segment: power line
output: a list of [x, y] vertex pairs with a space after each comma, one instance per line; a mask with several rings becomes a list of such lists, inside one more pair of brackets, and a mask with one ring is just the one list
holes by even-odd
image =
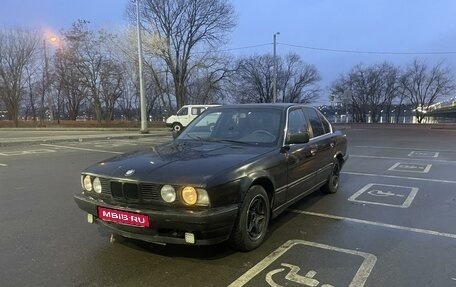
[[306, 49], [311, 50], [331, 52], [345, 53], [358, 54], [363, 54], [386, 55], [451, 55], [456, 54], [456, 51], [448, 51], [426, 52], [399, 52], [377, 51], [367, 51], [357, 50], [337, 49], [327, 48], [315, 47], [299, 45], [284, 43], [278, 43], [281, 45], [298, 48]]
[[[456, 51], [442, 51], [422, 52], [418, 51], [412, 52], [383, 51], [373, 51], [361, 50], [339, 49], [327, 48], [308, 46], [278, 42], [277, 44], [280, 45], [297, 48], [317, 51], [328, 52], [340, 53], [359, 54], [382, 55], [455, 55]], [[240, 50], [244, 50], [261, 47], [268, 46], [272, 46], [274, 43], [264, 43], [260, 44], [238, 47], [232, 48], [219, 50], [215, 50], [215, 52], [226, 52]], [[206, 53], [204, 52], [198, 52], [201, 53]]]
[[219, 50], [219, 52], [224, 52], [238, 50], [242, 50], [254, 48], [268, 46], [273, 44], [271, 43], [262, 43], [264, 44], [260, 44], [247, 46], [232, 48], [223, 50]]

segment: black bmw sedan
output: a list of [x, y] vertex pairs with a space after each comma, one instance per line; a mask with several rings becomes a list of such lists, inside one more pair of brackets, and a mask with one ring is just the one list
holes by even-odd
[[84, 170], [81, 176], [82, 194], [75, 195], [74, 199], [79, 207], [86, 212], [88, 223], [97, 223], [108, 228], [116, 235], [157, 243], [208, 245], [226, 241], [235, 249], [246, 251], [256, 248], [264, 241], [270, 220], [282, 212], [290, 205], [317, 189], [327, 193], [334, 193], [338, 190], [340, 170], [347, 158], [347, 138], [339, 131], [335, 131], [325, 117], [313, 107], [295, 104], [247, 104], [243, 105], [227, 105], [210, 108], [190, 123], [172, 142], [143, 151], [126, 154], [106, 160]]

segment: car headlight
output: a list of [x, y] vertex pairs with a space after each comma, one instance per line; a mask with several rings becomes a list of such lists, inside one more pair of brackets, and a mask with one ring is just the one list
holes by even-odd
[[101, 194], [102, 191], [102, 187], [100, 179], [97, 177], [93, 180], [92, 185], [92, 187], [95, 192], [99, 194]]
[[161, 189], [161, 191], [160, 191], [162, 199], [166, 202], [170, 203], [175, 201], [176, 197], [176, 192], [174, 188], [170, 185], [164, 185]]
[[209, 197], [207, 191], [204, 189], [199, 188], [195, 188], [191, 186], [185, 186], [181, 191], [181, 195], [182, 199], [186, 205], [192, 205], [209, 206], [210, 202], [209, 201]]
[[197, 203], [198, 196], [197, 191], [194, 187], [189, 186], [185, 186], [182, 190], [181, 192], [182, 198], [185, 204], [189, 205], [193, 205]]
[[83, 179], [82, 181], [83, 185], [83, 189], [90, 192], [91, 190], [92, 192], [92, 183], [91, 179], [89, 175], [85, 175], [84, 177], [83, 175]]

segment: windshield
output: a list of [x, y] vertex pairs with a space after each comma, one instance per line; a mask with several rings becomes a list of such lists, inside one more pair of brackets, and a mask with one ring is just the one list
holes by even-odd
[[276, 109], [268, 108], [261, 108], [241, 108], [235, 109], [231, 108], [214, 110], [210, 109], [204, 113], [188, 126], [177, 139], [192, 139], [212, 141], [226, 141], [242, 143], [267, 144], [275, 144], [280, 137], [281, 111]]

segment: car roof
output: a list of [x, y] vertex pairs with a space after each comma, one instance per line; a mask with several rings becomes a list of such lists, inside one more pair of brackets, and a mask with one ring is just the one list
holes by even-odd
[[298, 107], [312, 107], [303, 104], [291, 103], [251, 103], [247, 104], [230, 104], [216, 107], [216, 109], [226, 109], [247, 108], [272, 108], [284, 110], [293, 107], [297, 106]]

